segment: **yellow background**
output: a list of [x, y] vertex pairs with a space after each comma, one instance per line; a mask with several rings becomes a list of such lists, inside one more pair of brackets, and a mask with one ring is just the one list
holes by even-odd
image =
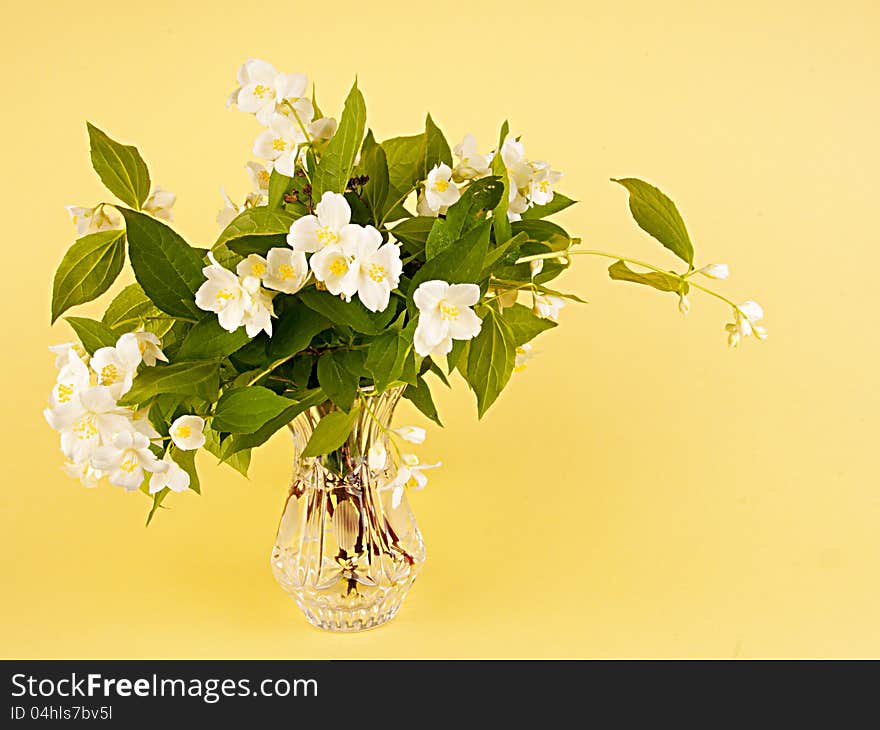
[[[3, 344], [0, 651], [4, 657], [839, 657], [880, 655], [880, 482], [875, 474], [878, 442], [877, 191], [880, 67], [880, 12], [875, 2], [440, 2], [64, 2], [7, 4], [2, 31]], [[436, 393], [446, 430], [431, 426], [421, 455], [445, 464], [412, 500], [428, 544], [429, 561], [397, 620], [383, 629], [350, 637], [312, 630], [270, 575], [268, 557], [288, 478], [290, 447], [283, 432], [256, 454], [249, 482], [202, 458], [203, 496], [183, 494], [145, 530], [147, 499], [108, 485], [89, 491], [63, 476], [56, 437], [40, 414], [55, 374], [47, 345], [71, 338], [64, 322], [48, 327], [50, 277], [74, 235], [64, 204], [93, 204], [108, 197], [89, 166], [85, 119], [143, 151], [155, 182], [177, 193], [176, 226], [194, 245], [213, 241], [220, 184], [239, 200], [249, 187], [244, 165], [259, 127], [251, 117], [223, 108], [239, 64], [250, 55], [311, 76], [326, 111], [337, 114], [355, 73], [366, 96], [370, 124], [379, 138], [418, 131], [429, 110], [453, 143], [470, 130], [487, 149], [506, 117], [532, 157], [549, 160], [567, 175], [560, 189], [583, 202], [563, 215], [563, 224], [590, 244], [673, 266], [674, 260], [630, 221], [625, 193], [607, 178], [641, 175], [677, 200], [695, 241], [699, 264], [728, 261], [733, 277], [719, 286], [737, 300], [755, 298], [765, 306], [771, 340], [728, 351], [723, 330], [729, 312], [717, 301], [695, 294], [689, 317], [679, 315], [674, 297], [607, 280], [603, 260], [581, 258], [560, 285], [592, 302], [564, 308], [561, 327], [536, 341], [540, 354], [479, 424], [464, 384]], [[423, 421], [404, 408], [400, 423]]]

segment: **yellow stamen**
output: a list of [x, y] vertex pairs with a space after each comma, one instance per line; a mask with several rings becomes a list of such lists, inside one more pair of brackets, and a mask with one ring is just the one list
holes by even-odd
[[332, 230], [329, 227], [325, 226], [318, 229], [317, 236], [319, 244], [323, 246], [334, 244], [339, 241], [339, 236]]
[[330, 272], [336, 276], [340, 276], [344, 274], [348, 271], [348, 262], [343, 258], [339, 257], [335, 259], [329, 266]]
[[295, 270], [290, 264], [284, 264], [279, 267], [278, 271], [281, 278], [284, 280], [296, 278], [296, 274]]
[[120, 470], [130, 474], [134, 472], [137, 468], [139, 464], [137, 460], [129, 456], [120, 466]]
[[73, 394], [74, 390], [74, 386], [66, 384], [59, 384], [57, 387], [57, 399], [59, 403], [65, 403], [69, 402]]
[[383, 281], [386, 276], [386, 271], [385, 267], [379, 264], [373, 264], [370, 265], [368, 273], [369, 277], [374, 281], [378, 283]]
[[445, 192], [449, 186], [449, 182], [441, 179], [442, 180], [436, 180], [433, 185], [435, 191], [441, 193]]
[[441, 319], [444, 321], [453, 321], [458, 319], [460, 315], [459, 308], [453, 305], [450, 305], [444, 302], [440, 304]]
[[185, 439], [190, 437], [192, 433], [191, 427], [184, 424], [177, 427], [175, 431], [176, 436], [181, 439]]
[[100, 385], [110, 385], [117, 382], [120, 376], [119, 372], [115, 365], [111, 363], [103, 367], [99, 375]]
[[270, 177], [270, 173], [265, 170], [263, 170], [258, 173], [258, 180], [261, 187], [266, 187], [269, 185]]
[[214, 299], [218, 302], [225, 302], [230, 300], [234, 297], [231, 291], [223, 289], [225, 290], [219, 290], [216, 294]]
[[266, 271], [266, 266], [260, 262], [257, 262], [252, 265], [252, 273], [254, 276], [261, 277]]
[[267, 96], [271, 98], [274, 97], [274, 90], [269, 87], [265, 86], [259, 83], [254, 89], [254, 95], [258, 98], [262, 99]]
[[277, 151], [282, 152], [286, 149], [287, 145], [286, 141], [281, 138], [276, 138], [272, 144], [273, 150]]

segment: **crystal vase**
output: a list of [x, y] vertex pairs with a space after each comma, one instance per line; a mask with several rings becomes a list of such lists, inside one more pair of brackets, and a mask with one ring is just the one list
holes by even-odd
[[364, 398], [366, 405], [359, 409], [355, 425], [343, 446], [324, 456], [312, 458], [301, 456], [318, 422], [337, 409], [329, 402], [302, 413], [289, 426], [294, 448], [293, 474], [270, 561], [276, 578], [314, 626], [331, 631], [356, 632], [379, 626], [394, 618], [425, 560], [424, 542], [406, 497], [387, 488], [397, 474], [395, 460], [370, 458], [368, 454], [391, 453], [388, 432], [395, 407], [403, 389], [394, 389], [379, 395]]

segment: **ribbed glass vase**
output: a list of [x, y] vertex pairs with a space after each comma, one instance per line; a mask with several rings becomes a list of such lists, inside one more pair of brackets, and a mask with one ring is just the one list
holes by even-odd
[[[319, 421], [337, 409], [329, 402], [304, 412], [289, 425], [294, 447], [293, 474], [271, 557], [274, 575], [314, 626], [331, 631], [354, 632], [376, 627], [394, 618], [425, 560], [424, 543], [405, 494], [395, 506], [391, 490], [385, 488], [393, 479], [397, 470], [387, 435], [402, 389], [396, 389], [374, 396], [365, 393], [365, 406], [360, 408], [354, 428], [342, 447], [322, 457], [306, 458], [301, 455]], [[390, 454], [383, 468], [371, 467], [368, 455], [374, 446]]]

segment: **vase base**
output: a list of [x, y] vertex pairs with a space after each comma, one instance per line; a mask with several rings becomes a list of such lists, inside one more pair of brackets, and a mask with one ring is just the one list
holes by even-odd
[[367, 610], [353, 611], [331, 610], [314, 610], [300, 607], [309, 623], [317, 628], [330, 632], [345, 633], [353, 633], [365, 631], [382, 626], [390, 621], [397, 615], [400, 605], [398, 604], [392, 608], [381, 613]]

